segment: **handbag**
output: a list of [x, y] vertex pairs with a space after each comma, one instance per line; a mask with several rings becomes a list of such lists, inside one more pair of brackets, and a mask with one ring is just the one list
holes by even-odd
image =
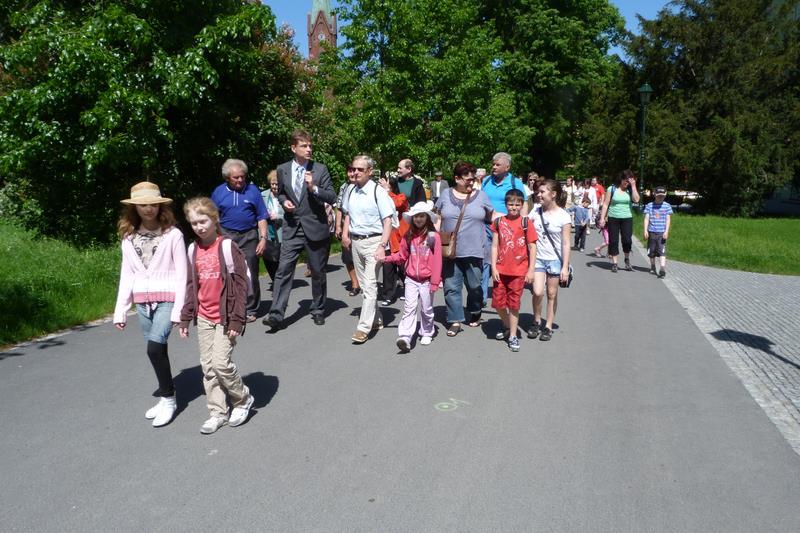
[[[539, 207], [539, 212], [543, 228], [546, 235], [558, 258], [560, 263], [563, 265], [563, 261], [562, 257], [557, 248], [547, 228], [547, 225], [543, 217], [543, 209]], [[568, 272], [569, 270], [568, 278], [566, 282], [559, 280], [559, 286], [563, 288], [569, 288], [572, 282], [573, 278], [573, 269], [571, 265], [568, 265]]]
[[467, 205], [471, 199], [471, 196], [467, 196], [461, 209], [454, 231], [450, 232], [446, 231], [439, 231], [441, 243], [442, 253], [442, 259], [455, 259], [456, 257], [457, 234], [459, 230], [465, 211]]

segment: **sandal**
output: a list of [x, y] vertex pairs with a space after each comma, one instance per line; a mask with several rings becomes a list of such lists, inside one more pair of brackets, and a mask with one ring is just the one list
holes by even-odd
[[542, 331], [539, 338], [540, 341], [547, 341], [551, 340], [553, 332], [552, 329], [545, 327]]
[[457, 335], [461, 330], [461, 324], [457, 322], [451, 325], [447, 331], [446, 335], [449, 337], [453, 337]]
[[359, 294], [361, 291], [360, 287], [358, 287], [351, 289], [348, 294], [350, 295], [349, 296], [353, 297]]
[[627, 271], [631, 271], [633, 270], [629, 259], [625, 259], [625, 270]]
[[540, 332], [540, 327], [538, 322], [534, 324], [527, 330], [527, 337], [530, 339], [534, 339], [538, 337]]

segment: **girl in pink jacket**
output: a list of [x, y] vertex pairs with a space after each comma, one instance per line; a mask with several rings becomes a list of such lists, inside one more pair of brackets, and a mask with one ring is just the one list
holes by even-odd
[[403, 316], [399, 325], [397, 345], [401, 353], [407, 353], [411, 348], [411, 341], [416, 329], [416, 318], [418, 306], [421, 314], [420, 345], [427, 345], [431, 344], [434, 328], [433, 295], [441, 283], [442, 262], [441, 239], [433, 227], [438, 215], [433, 213], [431, 202], [419, 202], [402, 215], [410, 225], [410, 229], [401, 241], [399, 251], [385, 258], [385, 261], [405, 265], [405, 302]]
[[159, 402], [145, 412], [145, 418], [153, 420], [152, 425], [157, 428], [168, 424], [172, 419], [177, 408], [173, 381], [167, 347], [168, 338], [172, 327], [180, 321], [180, 312], [184, 303], [187, 272], [187, 255], [182, 233], [175, 225], [176, 219], [169, 205], [173, 200], [161, 196], [158, 186], [148, 182], [142, 182], [132, 186], [130, 199], [121, 200], [125, 207], [118, 224], [122, 250], [122, 261], [119, 287], [113, 321], [118, 330], [123, 330], [131, 303], [135, 304], [143, 334], [147, 343], [147, 353], [156, 375], [158, 388], [155, 394], [160, 397]]

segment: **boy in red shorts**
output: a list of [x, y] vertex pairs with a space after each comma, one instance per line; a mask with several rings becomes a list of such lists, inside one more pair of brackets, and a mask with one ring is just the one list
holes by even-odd
[[521, 217], [521, 210], [525, 199], [519, 190], [511, 189], [505, 195], [507, 215], [496, 218], [491, 226], [493, 234], [491, 264], [494, 283], [492, 294], [492, 303], [503, 323], [504, 329], [495, 336], [497, 340], [507, 339], [509, 349], [513, 352], [519, 351], [520, 347], [518, 329], [520, 302], [525, 283], [533, 283], [535, 267], [537, 233], [533, 224], [529, 224], [527, 217]]

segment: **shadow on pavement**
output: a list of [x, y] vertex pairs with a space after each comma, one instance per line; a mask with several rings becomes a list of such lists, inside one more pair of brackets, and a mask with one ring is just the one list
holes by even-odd
[[269, 404], [279, 388], [279, 379], [275, 376], [268, 376], [259, 371], [251, 373], [242, 378], [244, 383], [250, 390], [255, 399], [253, 406], [256, 408], [264, 407]]
[[714, 338], [721, 341], [733, 342], [755, 349], [759, 350], [797, 369], [800, 369], [800, 365], [774, 352], [772, 348], [775, 344], [765, 337], [758, 335], [730, 329], [723, 329], [710, 333]]
[[181, 413], [190, 403], [204, 394], [203, 383], [203, 376], [200, 364], [196, 366], [185, 368], [173, 378], [176, 394], [177, 408], [176, 415]]

